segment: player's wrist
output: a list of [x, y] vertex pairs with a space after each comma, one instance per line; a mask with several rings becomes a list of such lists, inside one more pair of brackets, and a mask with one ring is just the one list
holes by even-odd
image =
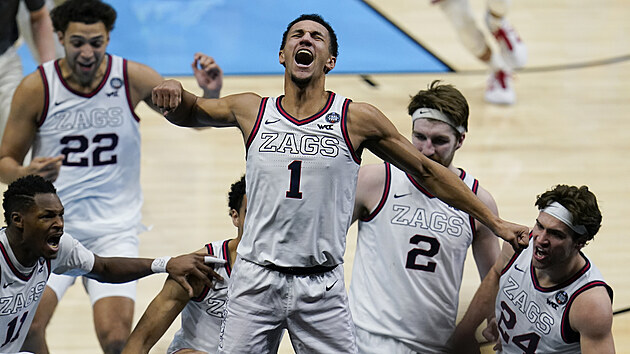
[[151, 264], [151, 269], [153, 273], [165, 273], [167, 272], [166, 268], [168, 263], [171, 258], [170, 256], [162, 256], [164, 257], [159, 257], [154, 259]]

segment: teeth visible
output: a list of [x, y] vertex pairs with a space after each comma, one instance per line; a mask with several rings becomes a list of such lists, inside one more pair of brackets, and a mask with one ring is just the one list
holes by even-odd
[[296, 54], [296, 55], [295, 59], [298, 64], [306, 65], [310, 65], [312, 63], [313, 59], [313, 54], [309, 51], [305, 49], [300, 49]]

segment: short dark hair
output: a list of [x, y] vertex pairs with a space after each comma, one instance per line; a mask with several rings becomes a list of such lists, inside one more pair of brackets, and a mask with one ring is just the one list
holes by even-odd
[[69, 22], [78, 22], [88, 24], [103, 22], [108, 32], [113, 30], [117, 14], [113, 7], [99, 0], [69, 0], [54, 8], [50, 13], [51, 18], [55, 31], [66, 32]]
[[595, 235], [600, 229], [602, 217], [595, 195], [586, 186], [576, 187], [578, 186], [558, 185], [538, 196], [535, 205], [541, 210], [554, 202], [558, 202], [570, 212], [573, 220], [572, 221], [574, 225], [583, 225], [587, 231], [585, 235], [579, 235], [573, 231], [573, 238], [576, 243], [580, 244], [584, 244], [593, 239]]
[[233, 209], [239, 211], [242, 205], [244, 195], [246, 194], [246, 189], [245, 174], [239, 180], [235, 182], [231, 185], [230, 190], [228, 194], [228, 205], [231, 211]]
[[[452, 119], [455, 126], [463, 126], [467, 132], [468, 128], [469, 107], [466, 99], [460, 91], [450, 84], [444, 84], [439, 80], [435, 80], [428, 85], [426, 90], [420, 90], [416, 95], [412, 97], [408, 107], [408, 114], [411, 116], [418, 108], [428, 108], [435, 109], [443, 113], [447, 116]], [[461, 134], [455, 131], [457, 138]]]
[[5, 221], [9, 226], [11, 222], [11, 214], [16, 211], [23, 212], [35, 204], [34, 197], [38, 194], [47, 194], [51, 193], [56, 194], [56, 190], [53, 183], [37, 175], [27, 175], [16, 180], [9, 185], [7, 190], [4, 193], [3, 204]]
[[283, 35], [280, 50], [284, 49], [286, 42], [288, 33], [292, 26], [299, 22], [308, 20], [313, 21], [320, 24], [326, 28], [329, 33], [330, 41], [329, 46], [329, 50], [334, 57], [338, 57], [338, 46], [337, 37], [331, 25], [323, 19], [320, 15], [316, 14], [302, 14], [302, 15], [290, 22], [287, 27]]

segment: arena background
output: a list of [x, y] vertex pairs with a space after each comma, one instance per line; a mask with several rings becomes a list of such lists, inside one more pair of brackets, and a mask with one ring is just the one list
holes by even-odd
[[[304, 1], [282, 0], [116, 0], [111, 2], [120, 14], [108, 51], [152, 66], [165, 76], [179, 78], [190, 92], [201, 92], [191, 76], [192, 55], [199, 50], [215, 57], [226, 73], [222, 95], [246, 91], [272, 96], [282, 94], [282, 68], [277, 58], [281, 37], [287, 23], [302, 13], [320, 13], [332, 24], [339, 36], [340, 50], [337, 67], [329, 75], [326, 88], [358, 101], [370, 102], [382, 110], [406, 136], [410, 136], [411, 125], [405, 109], [409, 97], [436, 78], [456, 85], [467, 97], [471, 109], [469, 133], [454, 162], [476, 177], [494, 195], [502, 218], [531, 226], [537, 214], [533, 204], [536, 195], [559, 183], [586, 185], [597, 195], [604, 218], [602, 229], [584, 253], [598, 266], [615, 292], [613, 332], [618, 353], [630, 353], [630, 289], [626, 266], [630, 245], [626, 239], [630, 224], [628, 216], [630, 129], [630, 4], [622, 0], [529, 0], [514, 0], [508, 16], [529, 48], [529, 63], [515, 75], [518, 104], [508, 107], [488, 105], [482, 100], [487, 74], [483, 65], [465, 50], [441, 11], [428, 0], [312, 0]], [[237, 129], [189, 130], [173, 126], [143, 104], [138, 107], [143, 135], [142, 184], [145, 195], [144, 222], [153, 229], [141, 235], [141, 255], [149, 257], [193, 251], [210, 241], [232, 237], [236, 234], [228, 216], [226, 190], [245, 170], [243, 141]], [[52, 353], [101, 353], [92, 326], [89, 300], [80, 284], [71, 289], [60, 304], [47, 334]], [[163, 284], [164, 276], [153, 276], [139, 281], [135, 322]], [[468, 257], [460, 299], [460, 317], [479, 283], [472, 257]], [[348, 232], [345, 272], [349, 284], [356, 239], [356, 226]], [[176, 322], [151, 352], [163, 354], [180, 322]], [[470, 0], [479, 22], [483, 23], [485, 0]], [[36, 68], [23, 45], [26, 73]], [[293, 353], [286, 335], [280, 353]], [[379, 159], [366, 152], [363, 163], [379, 163]]]

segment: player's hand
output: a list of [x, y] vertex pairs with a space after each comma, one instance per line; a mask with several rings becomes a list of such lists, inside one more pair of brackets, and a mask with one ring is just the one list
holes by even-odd
[[496, 317], [493, 317], [490, 321], [489, 319], [487, 326], [482, 332], [483, 337], [490, 343], [495, 343], [493, 350], [497, 351], [501, 351], [502, 349], [501, 341], [499, 340], [498, 335], [499, 335], [497, 326]]
[[218, 98], [220, 95], [220, 91], [222, 87], [223, 77], [223, 72], [220, 66], [215, 61], [213, 58], [202, 53], [195, 53], [192, 65], [193, 73], [198, 83], [199, 87], [203, 89], [205, 98]]
[[511, 244], [515, 252], [519, 252], [528, 247], [529, 241], [529, 229], [525, 226], [513, 223], [503, 220], [501, 220], [500, 228], [495, 232], [498, 236], [506, 241]]
[[192, 254], [183, 255], [176, 257], [170, 259], [166, 265], [166, 269], [170, 276], [182, 286], [188, 293], [190, 297], [194, 296], [193, 288], [187, 278], [190, 276], [196, 277], [209, 287], [212, 286], [211, 278], [223, 281], [223, 277], [216, 273], [212, 267], [204, 263], [204, 255], [192, 253]]
[[165, 116], [177, 109], [182, 100], [183, 88], [180, 82], [175, 80], [166, 80], [152, 89], [152, 103], [160, 109]]
[[38, 175], [49, 181], [54, 182], [58, 177], [62, 163], [64, 159], [64, 155], [60, 155], [53, 157], [37, 157], [32, 159], [30, 164], [26, 169], [28, 175], [33, 174]]
[[448, 353], [459, 354], [480, 354], [480, 347], [475, 337], [474, 331], [470, 333], [461, 329], [458, 326], [449, 339], [447, 343], [448, 348]]

